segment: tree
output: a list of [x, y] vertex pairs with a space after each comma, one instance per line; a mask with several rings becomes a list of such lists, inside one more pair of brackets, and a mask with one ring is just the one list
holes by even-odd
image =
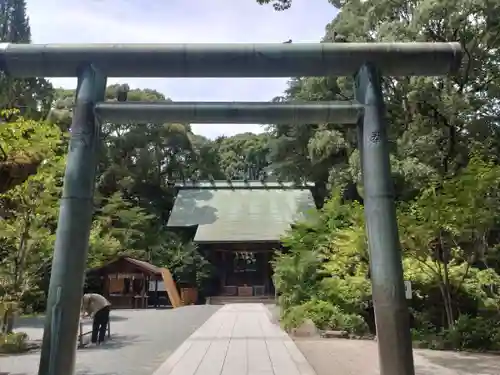
[[[193, 144], [195, 137], [188, 124], [148, 124], [112, 123], [102, 123], [102, 134], [103, 134], [97, 180], [97, 190], [105, 199], [118, 192], [126, 200], [156, 216], [163, 225], [173, 205], [174, 192], [168, 183], [190, 179], [195, 173], [198, 167], [198, 150], [201, 145], [195, 148]], [[65, 130], [70, 127], [75, 94], [74, 90], [57, 89], [55, 107], [51, 112], [49, 118]], [[163, 94], [151, 89], [128, 89], [127, 101], [151, 101], [166, 100]], [[106, 99], [110, 101], [117, 100], [118, 91], [123, 85], [114, 84], [106, 88]]]
[[121, 192], [116, 192], [109, 197], [97, 197], [96, 202], [96, 210], [90, 235], [88, 263], [89, 267], [96, 267], [124, 255], [145, 260], [149, 259], [149, 248], [157, 243], [157, 229], [154, 224], [154, 216], [149, 214], [142, 208], [123, 198]]
[[[189, 124], [158, 124], [102, 123], [103, 140], [98, 170], [95, 209], [89, 244], [88, 267], [97, 267], [120, 256], [127, 255], [169, 268], [179, 282], [199, 285], [208, 275], [208, 263], [195, 247], [184, 243], [180, 238], [166, 231], [166, 224], [173, 205], [175, 192], [170, 183], [197, 178], [208, 178], [211, 174], [220, 177], [218, 153], [212, 142], [202, 137], [193, 135]], [[125, 99], [129, 101], [150, 101], [167, 100], [161, 93], [148, 89], [131, 89], [126, 85], [110, 85], [106, 91], [106, 100], [111, 101]], [[50, 118], [64, 130], [70, 126], [75, 92], [58, 88], [56, 104]]]
[[[426, 41], [430, 42], [459, 41], [467, 54], [459, 73], [451, 77], [431, 78], [383, 78], [383, 89], [387, 103], [392, 170], [395, 183], [406, 277], [413, 281], [418, 297], [411, 301], [415, 314], [424, 314], [426, 324], [447, 329], [451, 336], [461, 337], [466, 334], [455, 330], [472, 330], [471, 326], [461, 326], [464, 319], [457, 314], [467, 312], [475, 319], [483, 318], [486, 311], [498, 311], [498, 293], [490, 286], [498, 282], [498, 262], [499, 224], [497, 219], [499, 203], [497, 175], [499, 134], [498, 121], [498, 106], [500, 73], [498, 56], [494, 52], [499, 48], [498, 17], [500, 6], [494, 2], [392, 1], [343, 1], [341, 13], [328, 25], [324, 41], [334, 42], [338, 34], [345, 35], [348, 42]], [[315, 181], [322, 180], [338, 186], [353, 180], [362, 196], [359, 161], [355, 135], [332, 124], [328, 124], [303, 130], [292, 126], [272, 126], [273, 135], [271, 159], [285, 175], [307, 176]], [[353, 98], [352, 78], [294, 78], [284, 96], [276, 100], [341, 100]], [[318, 247], [324, 233], [328, 233], [336, 252], [327, 263], [330, 271], [337, 273], [347, 266], [340, 254], [361, 255], [367, 250], [364, 244], [364, 224], [355, 221], [341, 228], [333, 226], [333, 232], [324, 231], [320, 223], [312, 229], [318, 238], [314, 245]], [[324, 290], [339, 293], [336, 281]], [[444, 305], [444, 322], [440, 319], [443, 311], [433, 306]], [[353, 287], [348, 292], [356, 296], [360, 291]], [[344, 219], [352, 217], [350, 212]]]
[[[283, 11], [288, 10], [292, 6], [293, 0], [257, 0], [257, 3], [261, 5], [265, 5], [272, 4], [273, 8], [277, 11]], [[329, 0], [327, 1], [338, 8], [340, 8], [343, 4], [347, 2], [348, 1], [342, 0]]]
[[[0, 71], [0, 124], [5, 121], [15, 121], [18, 116], [34, 120], [44, 119], [48, 112], [52, 103], [52, 88], [49, 82], [43, 79], [36, 78], [24, 79], [15, 79]], [[8, 42], [17, 43], [30, 43], [31, 39], [29, 23], [26, 13], [26, 4], [24, 0], [7, 0], [0, 3], [0, 41], [4, 43]], [[28, 156], [29, 152], [22, 151], [22, 157], [19, 153], [9, 154], [4, 150], [0, 154], [0, 194], [19, 183], [23, 182], [29, 176], [35, 173], [40, 161], [34, 153]], [[0, 141], [4, 140], [0, 136]]]
[[215, 140], [214, 145], [217, 148], [219, 156], [219, 167], [226, 178], [257, 180], [263, 173], [265, 168], [269, 166], [269, 136], [265, 133], [256, 135], [252, 133], [244, 133], [229, 137], [221, 137]]
[[[18, 118], [15, 122], [4, 124], [1, 130], [2, 147], [8, 152], [15, 148], [21, 153], [31, 152], [36, 153], [40, 161], [36, 173], [30, 176], [22, 182], [0, 195], [2, 206], [0, 225], [0, 246], [1, 250], [0, 265], [0, 301], [18, 304], [27, 292], [35, 288], [41, 275], [43, 268], [51, 257], [53, 245], [57, 214], [57, 204], [62, 184], [62, 175], [64, 167], [64, 159], [56, 155], [62, 139], [60, 131], [51, 124]], [[9, 309], [6, 318], [8, 320], [7, 331], [12, 330], [12, 309]]]
[[177, 283], [182, 286], [195, 287], [203, 290], [204, 282], [209, 279], [213, 270], [212, 266], [203, 256], [199, 251], [196, 245], [191, 242], [186, 243], [182, 243], [181, 240], [174, 235], [164, 233], [161, 241], [156, 246], [152, 248], [151, 259], [156, 265], [169, 269], [175, 277]]
[[311, 318], [321, 329], [340, 329], [365, 334], [368, 328], [362, 317], [365, 313], [372, 292], [368, 278], [368, 259], [364, 229], [364, 221], [362, 207], [357, 203], [343, 204], [339, 188], [318, 213], [317, 217], [309, 222], [297, 222], [282, 240], [287, 251], [279, 255], [274, 261], [274, 281], [279, 297], [279, 304], [282, 309], [282, 315], [285, 327], [291, 328], [302, 323], [305, 318]]
[[[447, 326], [452, 327], [457, 318], [454, 310], [453, 295], [462, 288], [464, 281], [470, 281], [471, 277], [482, 277], [481, 273], [473, 273], [472, 266], [479, 267], [494, 277], [495, 282], [500, 279], [499, 275], [489, 269], [488, 261], [494, 248], [491, 242], [491, 233], [498, 229], [496, 220], [500, 209], [500, 167], [475, 157], [459, 175], [442, 183], [439, 187], [432, 185], [425, 190], [413, 201], [401, 207], [399, 218], [401, 238], [405, 256], [416, 261], [422, 267], [421, 272], [429, 277], [428, 281], [438, 286], [441, 293], [447, 321]], [[500, 308], [497, 300], [496, 310]], [[494, 293], [494, 299], [499, 297]]]
[[17, 118], [15, 122], [5, 123], [0, 127], [0, 193], [4, 193], [13, 187], [23, 182], [31, 175], [35, 174], [42, 162], [56, 151], [60, 150], [62, 139], [62, 135], [58, 128], [48, 123], [40, 122], [21, 118]]
[[281, 11], [286, 10], [290, 8], [292, 4], [292, 0], [257, 0], [258, 3], [262, 5], [266, 4], [272, 4], [274, 9], [278, 11]]
[[[339, 14], [328, 26], [324, 41], [335, 42], [337, 34], [345, 35], [347, 41], [390, 41], [459, 41], [466, 52], [465, 64], [455, 77], [383, 79], [383, 87], [388, 110], [392, 151], [392, 164], [398, 199], [410, 199], [437, 176], [451, 176], [467, 165], [468, 151], [477, 150], [498, 155], [499, 133], [497, 113], [499, 69], [498, 58], [494, 52], [500, 43], [497, 31], [499, 6], [494, 2], [446, 2], [424, 1], [410, 2], [403, 0], [392, 2], [375, 0], [371, 1], [344, 1]], [[342, 184], [350, 181], [360, 187], [359, 155], [356, 150], [356, 136], [351, 131], [329, 124], [324, 126], [303, 128], [287, 125], [273, 126], [272, 161], [284, 175], [310, 179], [318, 183]], [[352, 78], [296, 78], [292, 80], [284, 97], [276, 100], [344, 100], [353, 98]]]
[[[47, 80], [38, 78], [20, 79], [16, 79], [7, 76], [3, 73], [0, 73], [0, 110], [11, 109], [17, 109], [19, 114], [27, 118], [44, 119], [50, 109], [52, 102], [52, 87]], [[0, 41], [3, 43], [31, 43], [31, 33], [29, 25], [29, 21], [26, 12], [26, 2], [23, 0], [4, 0], [0, 5]], [[5, 112], [6, 116], [1, 116], [7, 120], [18, 112]]]
[[[328, 193], [327, 184], [348, 185], [346, 191], [355, 193], [347, 194], [346, 199], [360, 199], [355, 185], [359, 182], [359, 174], [354, 171], [356, 164], [356, 131], [350, 127], [346, 127], [341, 124], [299, 124], [270, 125], [270, 159], [273, 169], [279, 174], [281, 178], [298, 182], [305, 180], [315, 182], [318, 195], [318, 203], [322, 204]], [[339, 83], [339, 79], [334, 77], [327, 78], [298, 78], [292, 79], [283, 97], [275, 98], [276, 101], [321, 101], [344, 100], [353, 94], [346, 93]]]
[[[466, 57], [459, 73], [451, 77], [384, 79], [384, 88], [392, 129], [391, 134], [393, 139], [397, 137], [397, 159], [404, 163], [404, 159], [412, 159], [421, 163], [424, 170], [443, 176], [453, 175], [467, 164], [468, 152], [473, 149], [496, 153], [499, 136], [495, 109], [499, 94], [498, 85], [500, 74], [497, 56], [491, 52], [499, 48], [498, 27], [498, 17], [500, 6], [494, 2], [470, 2], [466, 1], [450, 2], [420, 1], [409, 3], [404, 0], [389, 3], [381, 0], [363, 2], [347, 2], [339, 15], [327, 28], [326, 39], [331, 40], [335, 32], [346, 35], [350, 41], [426, 41], [431, 42], [458, 41], [464, 49]], [[413, 176], [407, 174], [404, 179], [409, 182]], [[409, 172], [421, 172], [415, 169]]]

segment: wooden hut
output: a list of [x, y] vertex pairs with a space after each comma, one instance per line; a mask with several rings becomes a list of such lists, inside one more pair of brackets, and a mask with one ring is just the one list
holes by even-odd
[[112, 304], [113, 308], [132, 308], [137, 309], [146, 308], [151, 304], [155, 306], [163, 305], [161, 294], [165, 295], [166, 293], [159, 291], [159, 285], [163, 284], [161, 269], [147, 262], [129, 257], [123, 256], [100, 267], [87, 271], [87, 280], [99, 280], [99, 290]]

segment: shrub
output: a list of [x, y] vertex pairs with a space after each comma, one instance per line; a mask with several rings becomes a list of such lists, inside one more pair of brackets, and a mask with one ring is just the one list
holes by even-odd
[[21, 353], [27, 351], [28, 347], [27, 343], [28, 337], [26, 333], [22, 332], [16, 332], [18, 333], [0, 334], [0, 353], [10, 353], [8, 354], [17, 353]]
[[21, 310], [26, 314], [30, 314], [35, 313], [44, 312], [46, 307], [46, 296], [44, 292], [38, 289], [34, 288], [33, 290], [30, 290], [25, 293], [24, 294], [21, 300]]
[[299, 306], [294, 306], [287, 309], [281, 309], [281, 316], [280, 320], [283, 327], [286, 331], [290, 331], [290, 330], [299, 326], [307, 319], [307, 314], [305, 305], [297, 305]]
[[362, 335], [368, 332], [368, 327], [363, 318], [359, 315], [344, 312], [341, 308], [326, 301], [320, 300], [312, 300], [303, 304], [286, 309], [282, 316], [282, 323], [285, 329], [289, 330], [297, 327], [307, 319], [311, 319], [319, 329], [325, 330], [329, 329], [338, 330], [344, 330], [350, 333]]
[[430, 325], [425, 326], [412, 330], [412, 334], [413, 340], [418, 342], [418, 346], [432, 349], [443, 350], [500, 350], [500, 323], [495, 319], [488, 319], [480, 316], [474, 317], [464, 314], [459, 317], [451, 328], [445, 329], [440, 329]]
[[[340, 313], [337, 316], [335, 323], [337, 324], [339, 329], [342, 329], [350, 333], [359, 335], [363, 335], [369, 332], [369, 328], [363, 317], [357, 314]], [[333, 324], [331, 321], [330, 325], [333, 329]]]
[[351, 313], [359, 313], [369, 307], [371, 299], [371, 288], [370, 281], [361, 276], [354, 276], [346, 275], [341, 278], [339, 277], [327, 277], [322, 280], [320, 284], [320, 289], [318, 294], [322, 300], [329, 301], [331, 304], [339, 306], [343, 311]]
[[274, 262], [274, 283], [279, 296], [278, 302], [281, 308], [285, 310], [292, 307], [297, 306], [309, 300], [317, 294], [318, 284], [318, 268], [320, 268], [321, 262], [317, 253], [309, 249], [300, 249], [284, 254], [279, 253]]
[[342, 312], [340, 308], [328, 302], [320, 300], [313, 300], [304, 304], [306, 312], [308, 316], [315, 324], [319, 329], [326, 329], [335, 328], [331, 326], [332, 318], [340, 316]]
[[493, 320], [484, 318], [479, 316], [475, 317], [472, 317], [468, 315], [461, 315], [452, 327], [443, 331], [443, 339], [445, 346], [464, 350], [471, 349], [494, 350], [500, 349], [500, 324], [497, 319]]
[[[439, 188], [431, 186], [409, 202], [400, 202], [397, 208], [405, 279], [412, 282], [412, 299], [408, 301], [413, 338], [425, 346], [436, 349], [464, 349], [500, 350], [500, 323], [496, 322], [500, 308], [500, 278], [498, 236], [498, 217], [484, 210], [484, 202], [475, 199], [491, 198], [498, 202], [498, 190], [491, 190], [500, 175], [500, 168], [470, 161], [469, 169]], [[362, 208], [359, 204], [342, 201], [339, 191], [335, 191], [318, 213], [317, 220], [308, 224], [298, 222], [282, 240], [286, 250], [274, 260], [275, 284], [283, 314], [283, 324], [288, 327], [297, 327], [305, 318], [310, 319], [321, 329], [339, 329], [359, 334], [366, 332], [368, 324], [375, 334], [374, 310], [371, 301], [372, 294], [369, 267], [369, 259]], [[480, 184], [483, 193], [479, 194], [475, 185], [478, 176], [490, 176]]]

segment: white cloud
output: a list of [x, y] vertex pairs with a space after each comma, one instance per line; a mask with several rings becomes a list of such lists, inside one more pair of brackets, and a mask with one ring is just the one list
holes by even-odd
[[[317, 42], [324, 35], [324, 26], [334, 18], [337, 10], [325, 0], [295, 0], [291, 9], [285, 12], [276, 12], [269, 6], [260, 6], [253, 0], [36, 0], [27, 0], [33, 43], [195, 43], [241, 43], [280, 42], [291, 39], [295, 42]], [[131, 87], [156, 89], [171, 99], [181, 101], [267, 101], [282, 93], [286, 86], [286, 79], [212, 79], [114, 79], [109, 82], [128, 82]], [[196, 124], [192, 127], [196, 133], [212, 138], [221, 135], [231, 135], [248, 131], [257, 132], [262, 131], [261, 125], [237, 124]], [[75, 79], [52, 79], [53, 83], [68, 88], [75, 88]]]

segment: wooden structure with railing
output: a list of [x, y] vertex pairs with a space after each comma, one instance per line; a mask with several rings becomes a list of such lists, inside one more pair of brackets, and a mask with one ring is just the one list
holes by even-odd
[[[169, 305], [168, 297], [165, 292], [160, 292], [158, 286], [163, 280], [161, 269], [147, 262], [124, 256], [116, 259], [98, 268], [91, 269], [87, 271], [87, 279], [97, 280], [97, 287], [95, 291], [103, 295], [111, 302], [113, 309], [121, 309], [125, 308], [138, 309], [146, 308], [151, 305], [156, 306], [163, 304]], [[155, 290], [152, 290], [151, 285], [156, 285]]]

